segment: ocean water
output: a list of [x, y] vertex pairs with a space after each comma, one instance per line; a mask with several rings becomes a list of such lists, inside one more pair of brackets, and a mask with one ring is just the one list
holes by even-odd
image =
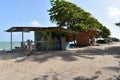
[[[0, 42], [0, 49], [10, 50], [11, 48], [11, 43], [9, 42]], [[12, 45], [13, 50], [15, 47], [20, 47], [21, 46], [20, 42], [13, 42]]]

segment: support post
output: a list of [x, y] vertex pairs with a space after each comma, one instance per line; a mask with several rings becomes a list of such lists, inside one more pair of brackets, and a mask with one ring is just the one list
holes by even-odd
[[22, 51], [23, 53], [24, 47], [24, 35], [22, 30], [22, 41], [21, 45]]
[[22, 30], [22, 44], [24, 41], [24, 34]]
[[12, 31], [11, 33], [11, 52], [12, 50]]

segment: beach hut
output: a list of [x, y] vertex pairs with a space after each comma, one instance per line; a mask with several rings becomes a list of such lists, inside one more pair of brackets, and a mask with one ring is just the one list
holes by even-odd
[[96, 45], [96, 41], [95, 37], [100, 33], [100, 30], [87, 30], [89, 31], [79, 32], [81, 33], [77, 34], [76, 39], [78, 47], [79, 46], [85, 46], [92, 45]]
[[70, 46], [69, 42], [72, 41], [73, 41], [73, 36], [75, 36], [79, 33], [69, 29], [67, 29], [60, 27], [12, 27], [9, 29], [5, 31], [7, 32], [11, 32], [11, 50], [12, 48], [12, 32], [22, 32], [22, 43], [24, 42], [24, 38], [23, 35], [24, 37], [24, 32], [34, 31], [34, 36], [35, 50], [65, 50], [70, 47]]

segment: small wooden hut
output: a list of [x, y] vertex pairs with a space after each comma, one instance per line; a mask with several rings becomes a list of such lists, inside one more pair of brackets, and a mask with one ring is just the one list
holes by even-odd
[[68, 48], [69, 48], [69, 41], [72, 41], [73, 36], [75, 36], [79, 33], [74, 31], [73, 31], [69, 29], [67, 29], [60, 27], [12, 27], [9, 29], [5, 31], [7, 32], [11, 32], [11, 50], [12, 48], [12, 32], [22, 32], [22, 43], [24, 42], [24, 38], [23, 35], [24, 37], [24, 32], [34, 31], [34, 41], [36, 50], [47, 50], [45, 49], [50, 50], [64, 50]]
[[96, 43], [95, 39], [96, 35], [98, 35], [100, 31], [98, 30], [87, 30], [89, 31], [80, 32], [76, 37], [77, 45], [80, 46], [85, 46], [92, 45], [96, 45]]

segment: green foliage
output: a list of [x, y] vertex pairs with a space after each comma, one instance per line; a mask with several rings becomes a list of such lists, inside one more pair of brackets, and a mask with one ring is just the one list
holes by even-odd
[[104, 38], [108, 38], [110, 35], [110, 31], [106, 26], [102, 26], [104, 27], [101, 27], [101, 31], [100, 35]]
[[98, 29], [99, 29], [104, 32], [101, 33], [102, 36], [107, 37], [111, 34], [110, 33], [109, 29], [108, 29], [101, 24], [98, 20], [93, 17], [90, 13], [85, 11], [73, 3], [69, 2], [68, 2], [65, 0], [50, 0], [52, 8], [51, 6], [50, 10], [48, 10], [50, 16], [50, 20], [52, 23], [56, 23], [59, 27], [65, 26], [69, 28], [70, 29], [77, 31], [85, 31], [91, 29], [95, 29], [93, 30]]
[[118, 38], [112, 37], [111, 36], [112, 41], [119, 42], [120, 40]]
[[[78, 13], [79, 9], [75, 4], [68, 2], [67, 2], [64, 0], [51, 0], [51, 4], [52, 8], [49, 10], [47, 10], [51, 13], [49, 13], [50, 17], [50, 19], [53, 23], [54, 22], [59, 26], [67, 26], [77, 21], [74, 19], [76, 19], [80, 16], [79, 15]], [[75, 20], [74, 22], [72, 21]]]

